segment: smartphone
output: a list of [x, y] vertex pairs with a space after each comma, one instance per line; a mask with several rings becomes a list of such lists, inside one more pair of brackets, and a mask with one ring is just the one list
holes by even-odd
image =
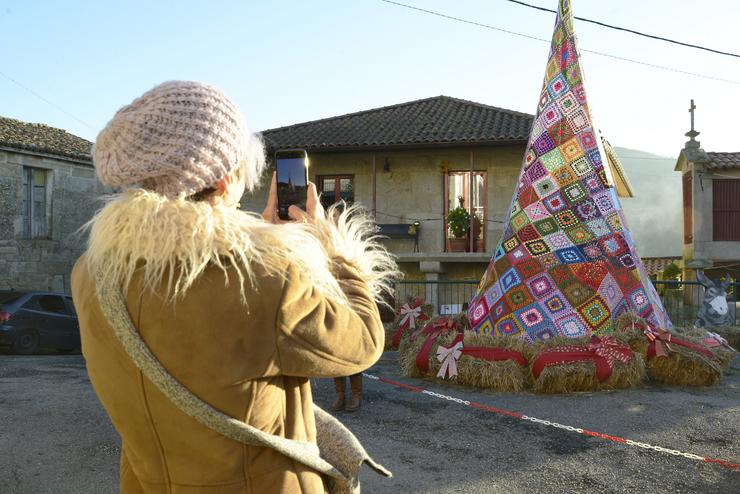
[[307, 171], [308, 165], [308, 156], [306, 151], [301, 149], [276, 150], [275, 156], [277, 189], [278, 209], [278, 215], [281, 220], [291, 220], [288, 214], [288, 210], [291, 205], [296, 205], [305, 211], [306, 205], [308, 181]]

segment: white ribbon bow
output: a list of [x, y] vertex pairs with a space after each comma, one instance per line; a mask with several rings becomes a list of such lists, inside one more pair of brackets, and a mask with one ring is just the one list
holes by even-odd
[[444, 379], [447, 374], [451, 379], [458, 375], [457, 365], [457, 361], [460, 357], [463, 346], [463, 342], [459, 340], [456, 344], [449, 348], [441, 346], [437, 347], [437, 358], [442, 364], [442, 365], [437, 375], [437, 377]]
[[421, 306], [411, 308], [407, 302], [401, 306], [400, 310], [400, 314], [403, 316], [399, 324], [400, 327], [404, 327], [404, 325], [408, 323], [408, 327], [412, 329], [416, 329], [415, 323], [416, 319], [421, 315]]

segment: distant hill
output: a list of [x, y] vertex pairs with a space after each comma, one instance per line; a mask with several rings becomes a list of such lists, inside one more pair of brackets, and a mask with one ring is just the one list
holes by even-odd
[[673, 256], [680, 257], [682, 253], [683, 232], [682, 219], [682, 193], [680, 173], [673, 170], [677, 159], [626, 148], [614, 147], [632, 184], [635, 194], [635, 198], [621, 198], [628, 226], [636, 243], [638, 252], [641, 257], [664, 257]]

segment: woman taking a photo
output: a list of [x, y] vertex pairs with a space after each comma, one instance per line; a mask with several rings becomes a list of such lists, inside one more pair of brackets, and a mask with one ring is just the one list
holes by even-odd
[[372, 365], [381, 354], [385, 337], [376, 304], [396, 270], [390, 255], [368, 237], [371, 224], [363, 214], [325, 214], [311, 183], [306, 212], [291, 206], [292, 223], [277, 222], [274, 178], [267, 206], [262, 217], [237, 210], [239, 198], [257, 185], [266, 162], [262, 142], [249, 132], [237, 107], [219, 90], [198, 82], [174, 81], [157, 86], [117, 112], [97, 138], [92, 155], [101, 182], [122, 190], [92, 219], [88, 249], [73, 270], [73, 296], [79, 316], [84, 355], [92, 385], [122, 439], [120, 471], [121, 493], [321, 493], [326, 489], [320, 473], [272, 449], [241, 443], [216, 432], [173, 403], [140, 369], [138, 358], [130, 355], [114, 331], [96, 283], [121, 288], [127, 314], [145, 344], [175, 381], [218, 411], [276, 437], [316, 445], [316, 431], [309, 378], [353, 375]]

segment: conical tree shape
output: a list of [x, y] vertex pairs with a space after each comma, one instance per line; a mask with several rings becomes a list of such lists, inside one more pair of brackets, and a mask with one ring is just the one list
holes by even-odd
[[638, 255], [614, 186], [598, 130], [594, 127], [586, 96], [580, 59], [573, 27], [573, 16], [569, 0], [561, 0], [557, 17], [542, 91], [517, 186], [508, 215], [504, 232], [471, 303], [468, 315], [474, 330], [485, 334], [508, 335], [532, 341], [560, 336], [576, 337], [613, 332], [617, 316], [628, 311], [637, 313], [655, 327], [671, 328], [670, 321]]

